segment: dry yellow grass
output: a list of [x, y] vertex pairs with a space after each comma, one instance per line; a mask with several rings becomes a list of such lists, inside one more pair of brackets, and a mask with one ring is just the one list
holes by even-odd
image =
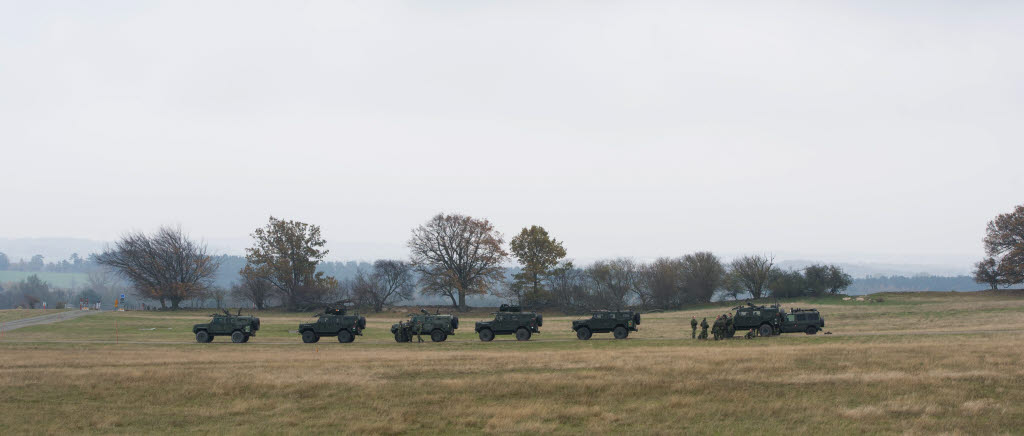
[[[476, 434], [480, 433], [801, 434], [814, 433], [995, 434], [1024, 432], [1024, 365], [1024, 338], [1011, 331], [944, 335], [815, 336], [795, 335], [749, 341], [702, 342], [676, 339], [480, 343], [468, 335], [444, 344], [396, 344], [382, 340], [342, 345], [329, 341], [318, 344], [243, 344], [175, 345], [37, 344], [0, 342], [0, 434], [47, 433], [287, 433]], [[926, 301], [861, 306], [836, 304], [825, 311], [832, 330], [862, 332], [899, 314], [918, 324], [937, 316], [969, 320], [958, 328], [974, 328], [988, 317], [970, 311], [1004, 311], [1013, 326], [1024, 307], [1019, 300], [993, 296], [958, 302], [956, 296], [937, 295]], [[691, 311], [648, 315], [637, 337], [682, 336]], [[546, 318], [544, 338], [570, 336]], [[371, 317], [379, 329], [391, 322], [391, 316]], [[303, 318], [282, 316], [281, 326]], [[23, 338], [49, 333], [42, 329]]]

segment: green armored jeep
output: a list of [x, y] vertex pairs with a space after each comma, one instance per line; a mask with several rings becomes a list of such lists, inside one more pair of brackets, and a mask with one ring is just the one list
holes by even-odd
[[824, 319], [816, 309], [805, 309], [795, 308], [786, 314], [781, 326], [781, 332], [785, 333], [798, 332], [803, 332], [809, 335], [815, 334], [825, 327]]
[[630, 331], [638, 331], [638, 326], [640, 322], [640, 314], [632, 311], [595, 311], [590, 319], [580, 320], [576, 320], [572, 322], [572, 330], [576, 332], [577, 338], [581, 340], [589, 340], [593, 333], [602, 333], [613, 332], [615, 339], [626, 339]]
[[395, 338], [396, 342], [410, 342], [414, 336], [421, 334], [428, 334], [433, 342], [442, 342], [446, 340], [448, 335], [454, 335], [455, 331], [458, 327], [459, 320], [457, 316], [446, 314], [430, 314], [425, 310], [421, 310], [421, 314], [409, 314], [409, 321], [404, 321], [392, 325], [391, 330]]
[[223, 315], [219, 314], [213, 314], [210, 323], [198, 324], [193, 325], [193, 332], [198, 343], [207, 343], [212, 342], [215, 336], [230, 336], [233, 343], [243, 343], [247, 342], [251, 336], [255, 336], [260, 327], [260, 321], [258, 317], [250, 316], [240, 316], [240, 308], [236, 315], [232, 315], [229, 311], [225, 310]]
[[780, 334], [784, 312], [777, 304], [769, 306], [756, 306], [751, 303], [746, 303], [748, 305], [735, 307], [734, 325], [736, 331], [741, 331], [755, 329], [759, 332], [759, 335], [765, 337]]
[[543, 322], [543, 318], [541, 314], [530, 312], [522, 312], [520, 306], [503, 304], [495, 314], [495, 319], [491, 321], [476, 321], [475, 330], [482, 341], [492, 341], [496, 335], [515, 334], [517, 340], [526, 341], [530, 339], [533, 333], [539, 333], [539, 328]]
[[327, 308], [322, 315], [321, 313], [315, 323], [304, 323], [299, 325], [298, 331], [301, 336], [304, 343], [314, 343], [319, 341], [322, 336], [336, 336], [340, 343], [349, 343], [354, 341], [356, 335], [362, 335], [362, 331], [366, 325], [366, 318], [358, 315], [347, 315], [344, 307], [339, 308]]

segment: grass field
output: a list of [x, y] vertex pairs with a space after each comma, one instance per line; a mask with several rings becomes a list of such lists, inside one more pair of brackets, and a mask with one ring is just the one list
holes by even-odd
[[726, 310], [723, 306], [645, 315], [639, 331], [620, 342], [599, 334], [589, 341], [577, 341], [568, 327], [571, 318], [546, 314], [542, 334], [523, 344], [505, 336], [482, 344], [472, 332], [472, 321], [487, 318], [485, 313], [460, 315], [463, 328], [446, 343], [396, 344], [387, 330], [400, 314], [369, 315], [367, 334], [346, 345], [326, 338], [318, 344], [302, 344], [293, 329], [310, 315], [263, 313], [260, 334], [247, 344], [233, 344], [221, 337], [211, 344], [195, 344], [189, 326], [207, 319], [206, 313], [125, 312], [96, 314], [60, 323], [10, 331], [0, 343], [0, 434], [45, 433], [367, 433], [521, 433], [759, 434], [854, 433], [978, 434], [1024, 433], [1024, 337], [1024, 292], [887, 294], [881, 304], [833, 299], [784, 303], [796, 307], [816, 306], [825, 315], [827, 335], [794, 334], [753, 340], [690, 341], [689, 316], [711, 317]]
[[66, 309], [5, 309], [0, 311], [0, 323], [3, 323], [11, 321], [50, 314], [64, 311]]

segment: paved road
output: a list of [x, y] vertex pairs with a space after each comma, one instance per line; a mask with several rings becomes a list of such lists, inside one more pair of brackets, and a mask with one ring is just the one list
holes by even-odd
[[3, 323], [1, 329], [5, 332], [31, 326], [48, 324], [77, 318], [100, 312], [101, 311], [90, 310], [86, 311], [82, 310], [72, 310], [34, 317], [16, 320]]

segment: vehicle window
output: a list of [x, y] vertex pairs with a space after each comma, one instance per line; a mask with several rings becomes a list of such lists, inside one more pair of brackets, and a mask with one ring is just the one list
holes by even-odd
[[791, 314], [787, 315], [788, 322], [794, 322], [795, 320], [795, 316], [795, 315]]
[[796, 321], [806, 321], [807, 315], [805, 314], [800, 314], [796, 315]]
[[594, 317], [596, 319], [604, 319], [604, 314], [598, 313], [600, 314], [595, 314]]
[[747, 316], [748, 314], [749, 313], [745, 311], [741, 311], [737, 313], [737, 316]]
[[759, 311], [753, 311], [753, 314], [755, 317], [759, 317], [761, 314], [761, 312]]
[[808, 320], [815, 321], [817, 321], [819, 318], [819, 314], [815, 313], [810, 313], [812, 314], [808, 314]]

